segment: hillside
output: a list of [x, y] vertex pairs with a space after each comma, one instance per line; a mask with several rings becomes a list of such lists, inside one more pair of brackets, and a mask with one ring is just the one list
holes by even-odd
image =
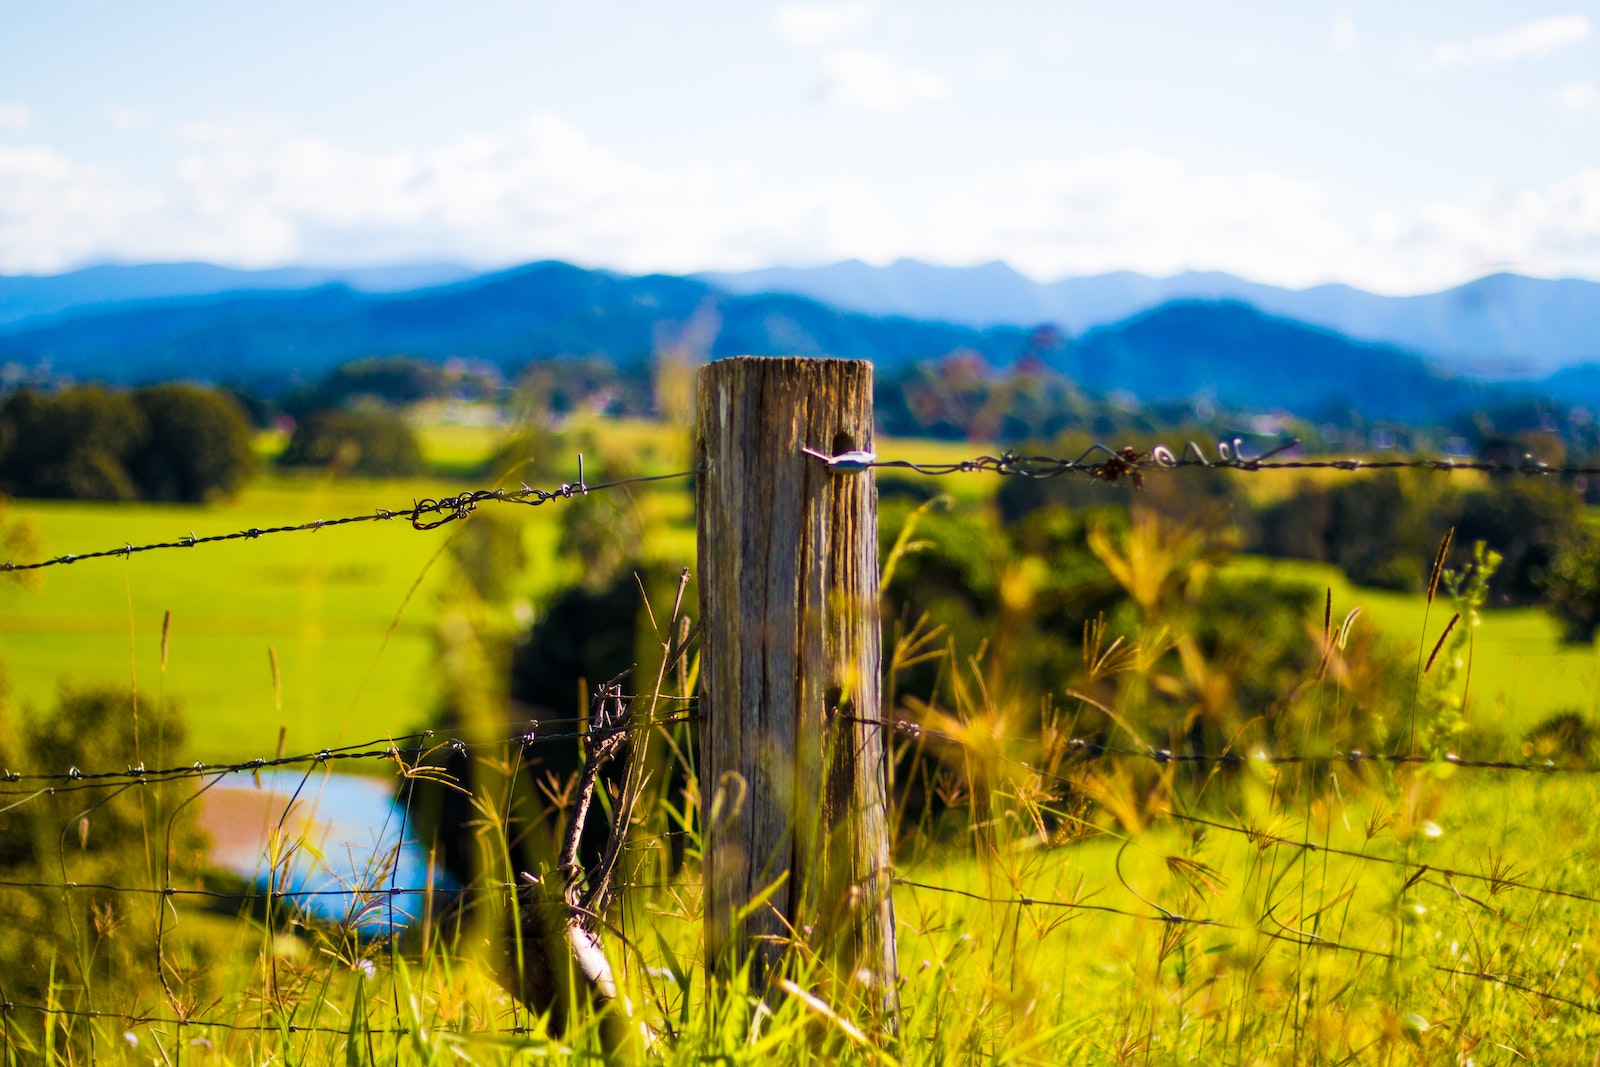
[[1053, 363], [1088, 392], [1126, 391], [1147, 402], [1205, 396], [1221, 406], [1246, 409], [1281, 408], [1309, 416], [1356, 411], [1368, 418], [1424, 424], [1442, 421], [1457, 413], [1504, 401], [1510, 394], [1505, 389], [1463, 379], [1433, 367], [1415, 355], [1393, 347], [1352, 341], [1335, 333], [1267, 315], [1244, 303], [1176, 302], [1145, 313], [1117, 325], [1093, 330], [1068, 346]]
[[303, 290], [336, 283], [366, 292], [397, 292], [457, 282], [472, 276], [472, 271], [454, 264], [413, 264], [344, 270], [294, 267], [266, 270], [239, 270], [202, 263], [172, 263], [166, 264], [102, 265], [49, 276], [0, 275], [0, 324], [68, 311], [131, 302], [253, 291]]
[[[998, 326], [1026, 328], [1050, 322], [1072, 335], [1115, 323], [1170, 302], [1185, 300], [1242, 301], [1273, 315], [1329, 329], [1349, 337], [1407, 349], [1463, 374], [1490, 379], [1538, 378], [1569, 367], [1600, 361], [1600, 283], [1574, 279], [1548, 280], [1499, 273], [1441, 292], [1396, 298], [1333, 284], [1297, 290], [1256, 283], [1221, 272], [1189, 272], [1162, 279], [1125, 271], [1039, 283], [998, 262], [958, 269], [902, 259], [882, 268], [852, 260], [825, 267], [701, 273], [689, 278], [732, 296], [787, 295], [814, 300], [847, 314], [947, 323], [981, 331]], [[361, 293], [397, 294], [494, 278], [454, 264], [411, 264], [346, 270], [292, 267], [269, 270], [237, 270], [199, 263], [95, 266], [54, 276], [0, 276], [0, 328], [38, 328], [41, 319], [125, 309], [132, 302], [300, 291], [341, 284]]]
[[1028, 333], [1014, 328], [983, 330], [846, 313], [794, 296], [730, 297], [701, 282], [666, 276], [629, 277], [556, 263], [542, 263], [449, 286], [403, 294], [362, 294], [342, 285], [288, 293], [255, 293], [143, 303], [13, 327], [0, 336], [0, 362], [48, 366], [56, 373], [120, 383], [185, 376], [258, 384], [309, 378], [350, 359], [379, 354], [405, 354], [433, 359], [467, 356], [511, 367], [560, 355], [599, 356], [622, 366], [645, 360], [660, 347], [676, 343], [693, 320], [695, 334], [715, 337], [701, 355], [758, 354], [836, 355], [870, 359], [886, 367], [968, 348], [1003, 366], [1025, 349]]
[[1053, 322], [1075, 334], [1178, 300], [1238, 300], [1271, 314], [1326, 328], [1356, 339], [1390, 344], [1416, 352], [1457, 370], [1495, 378], [1539, 377], [1565, 367], [1600, 361], [1600, 283], [1575, 279], [1547, 280], [1507, 274], [1491, 275], [1439, 293], [1390, 297], [1335, 284], [1295, 290], [1256, 283], [1218, 272], [1190, 272], [1159, 279], [1127, 271], [1039, 283], [998, 262], [967, 268], [940, 267], [904, 259], [882, 268], [855, 261], [808, 269], [776, 268], [737, 273], [709, 273], [696, 276], [735, 293], [783, 292], [809, 296], [852, 311], [943, 320], [979, 328]]
[[[701, 281], [662, 275], [631, 277], [551, 261], [413, 293], [369, 293], [342, 285], [283, 292], [256, 292], [138, 302], [0, 327], [0, 360], [75, 378], [127, 383], [182, 377], [231, 382], [270, 392], [320, 375], [343, 362], [372, 355], [404, 354], [438, 361], [457, 357], [489, 361], [513, 371], [531, 361], [567, 356], [600, 358], [620, 367], [639, 366], [663, 348], [683, 346], [697, 358], [747, 354], [830, 355], [871, 360], [885, 371], [958, 352], [977, 355], [990, 366], [1004, 369], [1026, 353], [1043, 358], [1091, 393], [1126, 392], [1148, 402], [1204, 396], [1226, 407], [1318, 413], [1357, 412], [1369, 418], [1429, 423], [1506, 399], [1518, 391], [1457, 377], [1400, 348], [1351, 340], [1329, 330], [1271, 316], [1241, 302], [1184, 301], [1167, 304], [1069, 340], [1008, 325], [981, 329], [941, 322], [843, 312], [810, 299], [780, 294], [734, 296]], [[1583, 389], [1583, 374], [1568, 374], [1552, 383]]]

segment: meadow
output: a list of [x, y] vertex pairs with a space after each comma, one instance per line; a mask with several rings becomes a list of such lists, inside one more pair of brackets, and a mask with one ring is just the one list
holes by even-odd
[[[33, 587], [0, 589], [0, 656], [14, 706], [41, 711], [54, 703], [59, 685], [116, 684], [175, 701], [191, 720], [195, 747], [215, 760], [247, 759], [273, 750], [282, 726], [301, 748], [394, 736], [422, 727], [438, 708], [433, 637], [441, 589], [457, 577], [441, 549], [452, 530], [415, 531], [402, 519], [50, 568]], [[11, 513], [30, 524], [45, 556], [129, 543], [145, 543], [393, 509], [493, 482], [472, 474], [492, 457], [502, 438], [482, 428], [442, 426], [422, 434], [433, 475], [409, 480], [343, 480], [268, 472], [229, 501], [193, 506], [47, 501], [17, 501]], [[575, 578], [574, 566], [555, 551], [560, 528], [554, 508], [501, 508], [519, 522], [528, 563], [520, 586], [523, 608]], [[692, 562], [693, 538], [685, 496], [666, 522], [680, 529], [661, 549]], [[614, 435], [626, 455], [652, 459], [657, 437], [624, 427]], [[168, 654], [162, 663], [162, 629], [165, 613], [172, 612]], [[269, 437], [260, 448], [269, 458], [283, 443]]]
[[[403, 523], [371, 523], [333, 531], [282, 536], [50, 569], [36, 589], [0, 588], [0, 658], [13, 703], [27, 710], [50, 707], [61, 683], [136, 685], [156, 699], [172, 698], [189, 712], [197, 748], [220, 760], [248, 759], [273, 748], [281, 725], [305, 747], [406, 733], [426, 722], [437, 702], [433, 633], [440, 589], [451, 577], [450, 561], [436, 558], [447, 531], [416, 532]], [[29, 501], [14, 504], [14, 513], [30, 522], [48, 554], [312, 520], [407, 505], [415, 499], [455, 492], [472, 483], [440, 480], [335, 482], [277, 476], [262, 479], [226, 504], [190, 507]], [[1594, 648], [1563, 643], [1557, 624], [1538, 608], [1486, 609], [1473, 654], [1477, 714], [1510, 737], [1520, 736], [1541, 721], [1566, 709], [1600, 717], [1600, 660]], [[1415, 648], [1423, 644], [1424, 596], [1354, 587], [1331, 565], [1241, 556], [1227, 565], [1231, 573], [1331, 589], [1341, 615], [1356, 605], [1388, 638]], [[556, 504], [519, 515], [529, 562], [522, 587], [529, 603], [573, 581], [575, 570], [559, 554]], [[692, 515], [675, 508], [676, 538], [662, 551], [680, 566], [693, 564]], [[167, 669], [161, 670], [161, 626], [165, 611], [173, 612]], [[983, 493], [969, 481], [965, 506], [982, 507]], [[268, 648], [278, 657], [279, 684], [275, 690]], [[1430, 641], [1447, 616], [1433, 618]]]
[[[195, 748], [215, 760], [244, 760], [273, 750], [283, 726], [291, 744], [306, 748], [404, 734], [423, 725], [437, 711], [434, 630], [442, 590], [458, 576], [441, 549], [452, 528], [418, 532], [397, 520], [50, 568], [33, 587], [0, 586], [0, 662], [14, 707], [41, 710], [53, 705], [60, 685], [115, 684], [178, 703], [191, 721]], [[14, 502], [11, 513], [33, 529], [43, 556], [288, 524], [396, 508], [494, 482], [480, 473], [504, 441], [491, 427], [427, 426], [420, 437], [433, 474], [410, 480], [341, 479], [267, 471], [231, 500], [195, 506], [26, 500]], [[518, 580], [518, 610], [527, 611], [578, 578], [577, 564], [557, 552], [561, 501], [534, 509], [499, 505], [500, 514], [519, 523], [527, 563]], [[647, 473], [666, 473], [686, 465], [681, 434], [646, 423], [623, 422], [573, 429], [574, 438], [591, 440], [603, 430], [605, 458]], [[692, 503], [687, 492], [649, 494], [655, 537], [646, 550], [678, 568], [694, 564]], [[917, 457], [961, 458], [971, 446], [926, 442], [887, 445], [885, 455], [909, 447]], [[265, 460], [282, 450], [282, 438], [265, 434], [257, 447]], [[955, 489], [974, 506], [984, 497], [982, 484], [970, 482]], [[160, 651], [163, 617], [173, 615], [165, 669]], [[576, 453], [561, 459], [576, 482]], [[276, 687], [268, 649], [278, 660]]]
[[[479, 925], [430, 929], [401, 945], [302, 922], [289, 912], [174, 902], [194, 995], [50, 986], [54, 1004], [101, 1015], [65, 1016], [57, 1029], [5, 1017], [5, 1062], [500, 1063], [646, 1058], [675, 1063], [1594, 1063], [1599, 1046], [1600, 838], [1591, 825], [1600, 785], [1585, 763], [1532, 772], [1425, 763], [1277, 762], [1274, 757], [1348, 747], [1333, 727], [1356, 698], [1339, 671], [1359, 671], [1325, 632], [1327, 671], [1307, 680], [1274, 749], [1242, 745], [1233, 762], [1185, 763], [1149, 758], [1145, 724], [1098, 734], [1123, 752], [1071, 748], [1096, 715], [1084, 706], [1041, 726], [984, 692], [972, 649], [946, 649], [946, 678], [970, 677], [943, 706], [917, 709], [943, 731], [925, 758], [938, 800], [900, 807], [895, 862], [902, 1014], [892, 1039], [847, 982], [802, 959], [783, 992], [766, 997], [702, 981], [693, 747], [680, 735], [684, 788], [654, 793], [631, 840], [614, 947], [634, 1026], [619, 1045], [593, 1024], [561, 1037], [517, 1008], [490, 976]], [[61, 683], [107, 682], [184, 708], [191, 755], [219, 761], [270, 755], [284, 727], [290, 752], [396, 735], [429, 721], [442, 701], [437, 630], [458, 575], [444, 545], [458, 525], [421, 533], [400, 522], [375, 523], [50, 568], [39, 587], [0, 591], [0, 651], [13, 707], [43, 715]], [[1443, 716], [1456, 698], [1474, 727], [1465, 736], [1511, 747], [1560, 711], [1594, 722], [1600, 671], [1594, 647], [1563, 645], [1556, 625], [1535, 609], [1466, 609], [1443, 667], [1421, 667], [1454, 609], [1447, 599], [1355, 588], [1333, 567], [1244, 556], [1225, 563], [1223, 573], [1328, 591], [1334, 624], [1352, 610], [1401, 657], [1417, 659], [1413, 700]], [[230, 501], [199, 507], [16, 502], [49, 554], [370, 511], [466, 488], [499, 441], [487, 431], [438, 428], [425, 438], [435, 475], [388, 483], [267, 474]], [[561, 545], [560, 501], [530, 510], [495, 504], [518, 520], [526, 561], [509, 613], [531, 613], [583, 574]], [[682, 469], [681, 433], [628, 424], [591, 427], [590, 452], [646, 473]], [[641, 492], [658, 560], [693, 565], [692, 504], [686, 492]], [[991, 508], [993, 487], [979, 474], [941, 479], [957, 510]], [[882, 442], [884, 458], [962, 459], [972, 445]], [[1127, 662], [1122, 677], [1161, 687], [1152, 665]], [[180, 1021], [186, 1012], [243, 1026], [219, 1031]], [[161, 623], [172, 612], [171, 644], [163, 663]], [[395, 774], [382, 759], [349, 769]], [[1526, 743], [1526, 757], [1570, 757]], [[488, 814], [479, 835], [504, 831]]]

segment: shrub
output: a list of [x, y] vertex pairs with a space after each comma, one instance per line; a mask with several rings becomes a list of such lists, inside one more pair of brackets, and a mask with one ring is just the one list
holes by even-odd
[[[0, 938], [0, 979], [9, 998], [40, 1000], [65, 988], [122, 990], [131, 1002], [142, 988], [147, 996], [156, 996], [156, 910], [145, 893], [119, 893], [99, 886], [155, 887], [170, 872], [171, 886], [195, 887], [202, 867], [204, 840], [192, 826], [194, 806], [181, 803], [194, 792], [190, 783], [146, 783], [131, 789], [121, 782], [55, 791], [11, 806], [0, 826], [0, 878], [37, 886], [8, 892], [6, 932]], [[60, 773], [76, 767], [86, 772], [129, 767], [142, 761], [151, 766], [182, 766], [185, 735], [180, 719], [144, 705], [136, 718], [130, 693], [122, 689], [97, 688], [63, 692], [54, 710], [13, 720], [0, 704], [0, 761], [6, 768], [34, 773]], [[195, 946], [171, 935], [164, 956], [170, 974], [194, 964]], [[72, 892], [61, 889], [63, 878], [83, 887]]]
[[226, 393], [182, 384], [168, 384], [137, 390], [132, 396], [147, 425], [147, 436], [128, 464], [146, 500], [199, 502], [216, 493], [230, 493], [238, 489], [254, 465], [249, 418], [236, 401]]
[[278, 461], [283, 466], [331, 467], [340, 471], [371, 476], [404, 476], [419, 473], [423, 468], [422, 454], [414, 433], [402, 417], [387, 411], [319, 411], [308, 414], [298, 422], [288, 445]]
[[225, 394], [209, 388], [175, 384], [150, 387], [127, 393], [86, 386], [48, 396], [23, 390], [0, 407], [0, 489], [21, 496], [100, 500], [154, 500], [196, 502], [237, 489], [251, 471], [250, 425], [243, 411]]
[[1555, 480], [1517, 476], [1496, 478], [1489, 489], [1465, 494], [1455, 534], [1456, 545], [1463, 546], [1482, 540], [1505, 559], [1489, 586], [1491, 604], [1531, 604], [1537, 602], [1553, 577], [1552, 568], [1565, 546], [1579, 541], [1582, 504], [1575, 490]]
[[12, 396], [0, 411], [0, 441], [5, 447], [0, 462], [0, 487], [17, 496], [129, 501], [139, 496], [139, 489], [123, 463], [148, 440], [148, 425], [142, 412], [129, 395], [96, 387], [85, 387], [47, 396], [25, 391]]
[[1565, 640], [1572, 642], [1591, 642], [1600, 626], [1600, 538], [1587, 532], [1582, 536], [1574, 538], [1555, 558], [1550, 568], [1545, 597], [1547, 609], [1563, 625]]
[[357, 360], [338, 367], [314, 385], [303, 388], [285, 399], [285, 407], [297, 417], [322, 410], [352, 407], [403, 406], [444, 394], [447, 390], [446, 376], [442, 367], [425, 361], [401, 356], [391, 356]]

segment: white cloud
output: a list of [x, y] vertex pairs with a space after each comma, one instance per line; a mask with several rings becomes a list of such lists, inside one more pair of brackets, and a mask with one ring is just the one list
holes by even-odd
[[128, 105], [119, 103], [110, 105], [106, 108], [106, 119], [113, 129], [120, 133], [131, 133], [144, 131], [150, 127], [152, 119], [148, 111]]
[[33, 114], [27, 106], [16, 103], [0, 102], [0, 134], [12, 134], [26, 132], [33, 124]]
[[1600, 116], [1600, 90], [1591, 82], [1577, 82], [1565, 86], [1556, 93], [1554, 99], [1556, 104], [1563, 109], [1582, 114]]
[[1009, 77], [1012, 68], [1009, 57], [1003, 52], [997, 49], [989, 49], [978, 56], [973, 62], [972, 73], [978, 80], [988, 82], [999, 82]]
[[[148, 194], [124, 188], [115, 175], [75, 161], [48, 147], [34, 145], [0, 146], [0, 272], [52, 271], [113, 256], [123, 250], [132, 258], [163, 259], [157, 202]], [[191, 239], [192, 233], [177, 235], [180, 241]]]
[[956, 265], [1000, 258], [1041, 279], [1129, 268], [1158, 275], [1214, 268], [1288, 286], [1338, 280], [1391, 293], [1438, 289], [1495, 269], [1600, 277], [1600, 168], [1541, 187], [1485, 188], [1434, 202], [1393, 205], [1387, 213], [1362, 216], [1342, 209], [1321, 185], [1279, 173], [1200, 170], [1156, 153], [1124, 152], [996, 166], [975, 176], [875, 186], [857, 179], [805, 182], [728, 166], [667, 167], [618, 156], [558, 117], [542, 113], [505, 130], [476, 134], [417, 151], [363, 152], [278, 126], [217, 124], [189, 129], [164, 177], [145, 183], [42, 146], [0, 145], [0, 273], [48, 271], [96, 260], [208, 260], [237, 265], [386, 262], [447, 258], [490, 266], [550, 257], [630, 271], [684, 271], [825, 262], [854, 257], [881, 263], [903, 255]]
[[1338, 280], [1388, 293], [1432, 291], [1504, 268], [1539, 275], [1600, 276], [1600, 169], [1586, 171], [1543, 188], [1484, 188], [1463, 196], [1361, 217], [1342, 212], [1319, 185], [1268, 172], [1214, 173], [1196, 171], [1168, 158], [1137, 151], [1024, 168], [1008, 181], [1001, 175], [949, 187], [929, 217], [948, 221], [936, 229], [929, 224], [926, 255], [937, 232], [943, 262], [974, 262], [1000, 257], [1041, 278], [1131, 269], [1161, 276], [1191, 269], [1214, 269], [1294, 287]]
[[1543, 275], [1600, 275], [1600, 169], [1589, 169], [1546, 187], [1502, 189], [1485, 187], [1457, 200], [1423, 205], [1409, 228], [1395, 244], [1396, 250], [1424, 252], [1434, 269], [1442, 269], [1446, 258], [1468, 277], [1496, 268]]
[[1131, 269], [1164, 276], [1190, 269], [1217, 269], [1299, 283], [1321, 280], [1309, 275], [1323, 266], [1318, 256], [1345, 243], [1319, 186], [1269, 173], [1221, 175], [1193, 171], [1173, 159], [1146, 152], [1119, 152], [1065, 162], [1037, 163], [972, 181], [953, 183], [941, 189], [929, 215], [942, 221], [938, 238], [946, 247], [940, 260], [966, 263], [1001, 257], [1039, 278]]
[[1356, 44], [1356, 32], [1353, 20], [1348, 13], [1341, 12], [1336, 16], [1329, 40], [1329, 48], [1336, 53], [1348, 51]]
[[1580, 14], [1544, 18], [1528, 22], [1498, 34], [1478, 35], [1464, 41], [1446, 41], [1435, 46], [1424, 65], [1428, 69], [1507, 63], [1519, 60], [1540, 58], [1578, 44], [1589, 36], [1591, 28], [1588, 18]]
[[0, 147], [0, 273], [53, 271], [96, 260], [152, 261], [198, 259], [247, 267], [297, 262], [342, 264], [446, 258], [493, 266], [548, 256], [627, 270], [689, 271], [723, 263], [750, 266], [865, 241], [873, 249], [885, 248], [882, 206], [857, 185], [845, 181], [777, 191], [760, 188], [748, 170], [693, 167], [668, 170], [619, 158], [589, 141], [578, 129], [552, 115], [537, 115], [509, 130], [469, 136], [422, 151], [364, 152], [264, 124], [187, 126], [181, 152], [164, 180], [145, 186], [42, 147]]
[[950, 84], [944, 77], [909, 63], [890, 53], [852, 47], [837, 50], [824, 57], [821, 96], [829, 103], [839, 107], [884, 111], [898, 111], [920, 103], [941, 101], [950, 97]]
[[813, 47], [832, 43], [848, 37], [865, 28], [873, 17], [874, 9], [869, 3], [788, 3], [778, 7], [774, 14], [775, 25], [787, 41], [799, 47]]

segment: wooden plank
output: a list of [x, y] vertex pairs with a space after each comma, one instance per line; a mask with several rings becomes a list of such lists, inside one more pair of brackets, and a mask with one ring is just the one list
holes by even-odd
[[[831, 966], [834, 977], [861, 990], [891, 1021], [898, 1002], [886, 798], [887, 746], [881, 716], [876, 495], [871, 472], [835, 472], [801, 447], [829, 454], [872, 447], [872, 370], [867, 361], [742, 357], [710, 363], [699, 372], [697, 398], [699, 569], [701, 637], [702, 780], [708, 962], [724, 976], [749, 960], [757, 983], [765, 982], [797, 938]], [[748, 903], [770, 890], [764, 905], [735, 922]]]

